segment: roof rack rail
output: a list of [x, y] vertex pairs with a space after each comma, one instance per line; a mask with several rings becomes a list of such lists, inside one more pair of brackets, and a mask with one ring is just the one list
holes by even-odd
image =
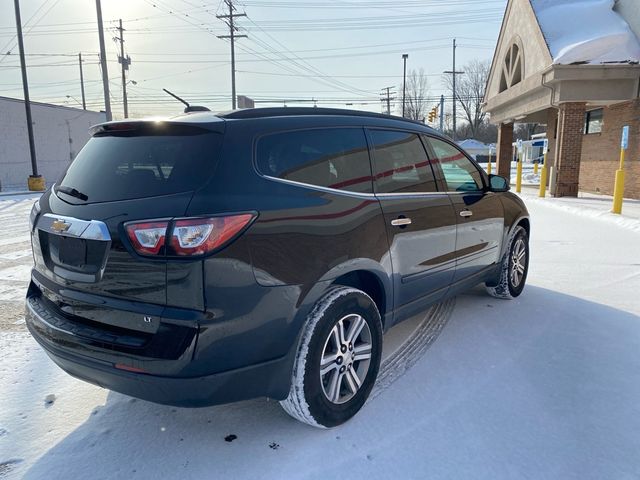
[[321, 115], [334, 116], [360, 116], [389, 119], [415, 123], [424, 126], [425, 124], [418, 121], [397, 116], [389, 115], [365, 111], [333, 108], [313, 107], [264, 107], [260, 108], [241, 109], [217, 114], [218, 117], [226, 119], [246, 119], [270, 117], [289, 116]]

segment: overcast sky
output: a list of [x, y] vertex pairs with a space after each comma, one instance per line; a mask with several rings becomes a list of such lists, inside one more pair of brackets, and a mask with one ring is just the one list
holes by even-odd
[[[429, 77], [430, 93], [434, 98], [446, 93], [441, 73], [451, 69], [451, 42], [455, 36], [458, 40], [457, 58], [459, 67], [472, 59], [491, 59], [507, 0], [324, 0], [245, 0], [235, 2], [238, 13], [246, 12], [247, 17], [238, 18], [239, 34], [249, 35], [236, 42], [237, 93], [260, 100], [259, 106], [288, 105], [313, 105], [312, 98], [321, 106], [344, 107], [381, 111], [380, 94], [384, 87], [395, 86], [400, 100], [402, 79], [402, 53], [409, 53], [408, 70], [422, 68]], [[127, 78], [137, 83], [128, 85], [130, 115], [135, 116], [176, 113], [182, 106], [161, 91], [164, 87], [197, 104], [209, 106], [213, 111], [231, 108], [230, 51], [229, 42], [215, 37], [228, 33], [228, 27], [215, 15], [225, 13], [226, 3], [215, 0], [102, 0], [109, 74], [114, 118], [122, 117], [122, 91], [115, 26], [121, 17], [125, 30], [125, 50], [132, 62]], [[81, 96], [77, 53], [83, 53], [85, 85], [88, 108], [100, 111], [104, 106], [98, 56], [99, 47], [95, 0], [20, 0], [32, 100], [77, 106]], [[12, 0], [1, 0], [0, 8], [0, 96], [23, 98]]]

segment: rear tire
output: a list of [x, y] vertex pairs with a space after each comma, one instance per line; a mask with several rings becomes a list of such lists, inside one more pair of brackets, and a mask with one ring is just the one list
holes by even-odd
[[496, 285], [486, 285], [487, 292], [494, 297], [504, 299], [512, 299], [518, 297], [522, 292], [525, 285], [528, 272], [529, 260], [529, 251], [528, 236], [526, 231], [522, 226], [517, 226], [511, 234], [507, 250], [502, 260], [499, 279]]
[[367, 294], [354, 288], [338, 287], [331, 290], [319, 300], [308, 317], [295, 360], [289, 397], [280, 402], [285, 411], [295, 419], [319, 428], [331, 428], [346, 422], [360, 410], [366, 401], [375, 382], [379, 370], [382, 347], [382, 329], [381, 318], [375, 303]]

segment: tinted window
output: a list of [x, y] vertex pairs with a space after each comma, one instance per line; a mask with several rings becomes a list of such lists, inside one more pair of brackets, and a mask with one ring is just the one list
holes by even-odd
[[585, 134], [598, 133], [602, 132], [603, 120], [603, 109], [601, 108], [599, 109], [593, 110], [586, 112], [585, 117], [585, 125], [584, 132]]
[[370, 130], [373, 145], [376, 186], [377, 192], [384, 193], [411, 192], [435, 192], [437, 189], [431, 165], [420, 139], [416, 134], [405, 132], [381, 130]]
[[428, 140], [441, 166], [444, 177], [449, 191], [472, 191], [481, 190], [483, 186], [481, 174], [475, 166], [460, 150], [448, 143], [435, 138], [429, 138]]
[[[195, 190], [207, 181], [215, 165], [222, 135], [201, 130], [178, 128], [169, 130], [165, 128], [160, 135], [149, 131], [141, 131], [106, 135], [102, 134], [91, 138], [72, 163], [58, 185], [77, 189], [88, 197], [88, 203], [129, 199], [170, 194]], [[64, 199], [76, 203], [81, 201], [62, 193], [57, 193]]]
[[363, 130], [356, 128], [319, 129], [279, 133], [263, 137], [259, 140], [257, 148], [257, 165], [261, 173], [265, 175], [308, 184], [358, 192], [372, 192], [371, 173], [366, 138]]

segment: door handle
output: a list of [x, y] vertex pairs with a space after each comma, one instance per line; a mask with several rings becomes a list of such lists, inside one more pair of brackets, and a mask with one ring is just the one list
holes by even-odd
[[390, 222], [392, 226], [399, 226], [401, 227], [406, 226], [412, 223], [412, 221], [410, 218], [402, 217], [403, 218], [398, 218], [393, 220]]
[[458, 214], [462, 217], [469, 217], [473, 215], [473, 212], [469, 210], [463, 210]]

